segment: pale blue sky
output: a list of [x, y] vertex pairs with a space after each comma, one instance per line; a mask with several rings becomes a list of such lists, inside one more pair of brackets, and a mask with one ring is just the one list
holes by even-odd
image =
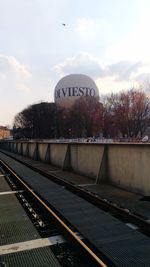
[[[150, 1], [148, 0], [51, 0], [0, 0], [0, 125], [12, 124], [14, 115], [30, 104], [42, 101], [53, 101], [53, 93], [55, 85], [62, 76], [72, 73], [82, 73], [91, 76], [95, 81], [100, 91], [100, 95], [125, 89], [135, 86], [144, 82], [149, 82], [150, 72], [150, 29]], [[61, 25], [66, 22], [66, 27]]]

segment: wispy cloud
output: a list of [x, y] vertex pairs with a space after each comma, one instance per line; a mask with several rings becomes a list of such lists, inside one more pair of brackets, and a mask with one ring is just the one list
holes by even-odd
[[3, 55], [1, 53], [0, 58], [0, 90], [19, 90], [28, 91], [29, 89], [29, 88], [26, 83], [28, 82], [28, 81], [32, 76], [30, 70], [29, 72], [29, 68], [17, 60], [15, 57]]
[[126, 61], [121, 61], [111, 64], [106, 64], [102, 63], [99, 59], [87, 53], [80, 53], [73, 57], [69, 58], [67, 58], [64, 62], [57, 64], [54, 68], [61, 76], [72, 73], [85, 73], [92, 76], [94, 78], [102, 78], [113, 77], [113, 79], [120, 81], [128, 81], [134, 78], [136, 79], [136, 78], [144, 72], [144, 68], [145, 64], [139, 61], [140, 62]]
[[66, 60], [65, 61], [54, 66], [54, 68], [60, 75], [61, 76], [68, 74], [75, 73], [83, 73], [88, 74], [94, 77], [95, 78], [99, 76], [100, 75], [104, 75], [105, 67], [100, 65], [100, 63], [97, 58], [87, 53], [80, 53], [75, 56], [70, 58], [66, 58]]
[[95, 80], [97, 84], [103, 91], [103, 93], [110, 91], [116, 91], [131, 87], [132, 86], [136, 86], [141, 83], [150, 81], [150, 62], [134, 61], [119, 61], [115, 63], [111, 64], [106, 64], [102, 63], [99, 59], [87, 53], [80, 53], [73, 57], [67, 58], [63, 62], [58, 64], [54, 66], [55, 71], [61, 76], [59, 77], [73, 73], [81, 73], [86, 74], [90, 76]]

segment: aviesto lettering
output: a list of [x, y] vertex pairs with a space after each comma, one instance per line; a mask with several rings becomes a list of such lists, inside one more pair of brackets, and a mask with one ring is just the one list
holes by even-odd
[[61, 88], [56, 90], [55, 93], [55, 99], [63, 98], [67, 97], [80, 96], [95, 96], [95, 92], [94, 88], [82, 87], [68, 87], [64, 88]]

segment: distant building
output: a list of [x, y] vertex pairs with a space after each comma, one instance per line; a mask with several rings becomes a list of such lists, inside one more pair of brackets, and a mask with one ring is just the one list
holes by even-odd
[[2, 139], [9, 138], [11, 135], [11, 130], [4, 126], [0, 126], [0, 139]]

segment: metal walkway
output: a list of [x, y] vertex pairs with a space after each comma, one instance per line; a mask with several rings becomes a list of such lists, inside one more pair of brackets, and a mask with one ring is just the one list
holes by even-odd
[[7, 183], [1, 172], [0, 173], [0, 266], [31, 267], [29, 266], [38, 267], [44, 266], [50, 267], [48, 266], [60, 267], [59, 263], [55, 257], [49, 246], [51, 244], [46, 239], [42, 239], [30, 220], [26, 213], [18, 201], [15, 195], [15, 191], [11, 191], [11, 189]]
[[61, 179], [75, 185], [85, 188], [87, 191], [95, 193], [101, 197], [107, 199], [107, 200], [112, 202], [118, 204], [118, 206], [124, 207], [129, 210], [136, 214], [138, 214], [148, 220], [150, 220], [150, 203], [147, 201], [141, 201], [142, 197], [142, 195], [134, 192], [134, 193], [126, 190], [122, 188], [116, 187], [115, 185], [109, 184], [104, 183], [96, 184], [93, 185], [93, 180], [88, 177], [71, 172], [65, 171], [63, 169], [63, 171], [59, 168], [51, 165], [47, 163], [39, 161], [36, 161], [30, 158], [10, 152], [4, 150], [0, 150], [1, 151], [5, 153], [9, 156], [17, 160], [21, 161], [30, 166], [31, 165], [34, 169], [35, 167], [35, 171], [41, 171], [47, 175], [48, 174], [53, 174], [60, 179]]
[[7, 164], [25, 181], [39, 194], [49, 203], [55, 207], [72, 225], [76, 227], [78, 231], [96, 247], [110, 259], [116, 266], [121, 266], [125, 267], [130, 266], [139, 266], [150, 267], [150, 239], [141, 233], [129, 228], [128, 226], [118, 220], [107, 213], [99, 209], [90, 203], [49, 180], [41, 175], [13, 159], [10, 158], [4, 154], [0, 153], [0, 158]]

